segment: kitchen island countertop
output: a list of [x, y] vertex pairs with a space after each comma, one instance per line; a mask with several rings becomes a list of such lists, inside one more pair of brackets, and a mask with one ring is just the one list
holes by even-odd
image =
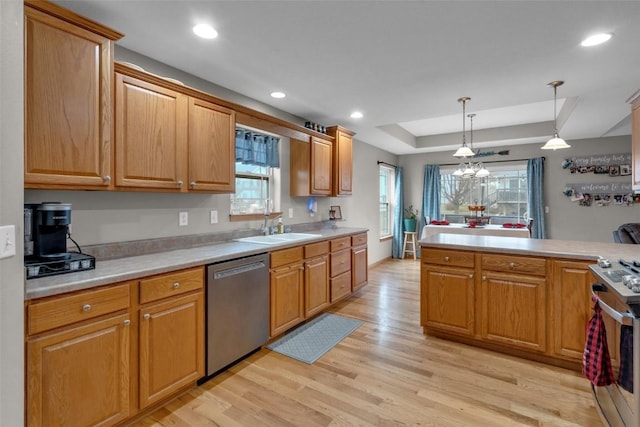
[[145, 255], [96, 262], [96, 269], [34, 279], [25, 280], [25, 300], [51, 296], [73, 291], [87, 289], [98, 286], [115, 283], [192, 267], [196, 267], [227, 260], [315, 242], [367, 232], [367, 228], [343, 227], [314, 230], [307, 232], [320, 235], [319, 237], [296, 241], [268, 245], [233, 241], [226, 241], [214, 244]]

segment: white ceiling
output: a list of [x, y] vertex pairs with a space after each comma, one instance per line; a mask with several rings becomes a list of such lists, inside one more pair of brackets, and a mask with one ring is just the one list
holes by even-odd
[[[339, 124], [355, 131], [357, 139], [397, 154], [450, 150], [460, 145], [462, 125], [461, 95], [471, 97], [466, 113], [474, 113], [474, 147], [492, 147], [546, 141], [553, 132], [553, 89], [545, 85], [554, 80], [566, 81], [558, 90], [558, 129], [565, 140], [631, 134], [629, 97], [640, 87], [640, 1], [404, 1], [306, 0], [200, 1], [184, 0], [162, 1], [76, 0], [55, 2], [126, 34], [117, 44], [300, 117], [326, 126]], [[217, 29], [219, 37], [213, 40], [197, 39], [191, 31], [193, 24], [207, 21]], [[614, 37], [604, 45], [583, 49], [579, 41], [595, 32], [614, 32]], [[284, 99], [272, 99], [269, 94], [276, 89], [288, 94]], [[364, 113], [362, 120], [348, 117], [354, 109]]]

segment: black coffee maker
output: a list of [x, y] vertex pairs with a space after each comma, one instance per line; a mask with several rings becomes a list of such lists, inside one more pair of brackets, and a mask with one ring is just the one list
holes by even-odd
[[69, 259], [71, 254], [67, 252], [67, 246], [66, 244], [69, 226], [71, 222], [71, 204], [55, 202], [49, 202], [40, 204], [29, 204], [24, 206], [25, 230], [25, 257], [45, 261], [56, 261]]

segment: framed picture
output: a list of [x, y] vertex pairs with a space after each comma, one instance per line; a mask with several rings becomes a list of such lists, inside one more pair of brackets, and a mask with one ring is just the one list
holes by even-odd
[[626, 164], [624, 165], [620, 165], [620, 175], [623, 176], [631, 175], [632, 170], [631, 169], [631, 165]]
[[332, 220], [342, 219], [341, 207], [339, 206], [330, 206], [329, 217]]
[[619, 176], [620, 174], [620, 166], [618, 165], [611, 165], [613, 166], [609, 166], [609, 176]]

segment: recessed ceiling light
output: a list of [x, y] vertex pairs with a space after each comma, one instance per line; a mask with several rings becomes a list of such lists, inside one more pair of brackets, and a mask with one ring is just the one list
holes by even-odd
[[611, 38], [613, 34], [611, 33], [599, 33], [601, 34], [596, 34], [588, 37], [581, 42], [581, 46], [585, 47], [589, 47], [598, 45], [603, 43], [607, 41]]
[[355, 111], [351, 113], [350, 117], [355, 119], [359, 119], [363, 117], [363, 113], [362, 113], [358, 111]]
[[272, 91], [271, 96], [274, 98], [278, 98], [278, 99], [287, 97], [286, 96], [286, 94], [282, 92], [277, 91], [273, 92]]
[[218, 35], [217, 31], [214, 28], [207, 24], [198, 24], [193, 27], [193, 32], [198, 36], [205, 39], [213, 39], [217, 37]]

